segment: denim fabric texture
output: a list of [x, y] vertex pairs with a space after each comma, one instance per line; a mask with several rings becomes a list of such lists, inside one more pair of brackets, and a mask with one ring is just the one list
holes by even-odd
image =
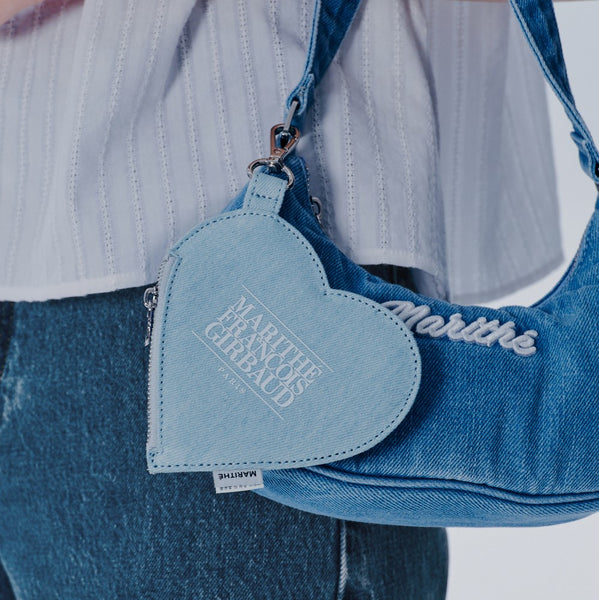
[[[147, 473], [143, 453], [146, 430], [147, 353], [141, 344], [146, 323], [140, 307], [141, 289], [40, 303], [0, 304], [0, 599], [54, 600], [202, 598], [255, 599], [443, 599], [447, 580], [447, 544], [444, 530], [363, 525], [300, 512], [249, 493], [215, 497], [209, 473], [193, 473], [152, 476]], [[341, 14], [345, 3], [336, 2]]]
[[343, 40], [359, 7], [360, 0], [316, 0], [314, 8], [313, 20], [310, 40], [304, 72], [300, 82], [287, 98], [286, 108], [290, 109], [293, 100], [299, 100], [299, 105], [292, 121], [293, 125], [301, 128], [302, 120], [313, 100], [313, 93], [316, 85], [320, 82]]
[[[288, 181], [256, 170], [248, 187], [242, 209], [207, 221], [188, 234], [170, 253], [171, 259], [161, 271], [150, 362], [148, 465], [151, 472], [156, 472], [290, 467], [322, 464], [364, 452], [389, 435], [407, 414], [417, 393], [420, 377], [420, 360], [415, 339], [402, 320], [376, 302], [350, 292], [331, 289], [318, 256], [302, 236], [278, 215]], [[364, 418], [364, 398], [375, 399]]]
[[[395, 431], [371, 450], [348, 459], [325, 466], [264, 472], [265, 489], [256, 492], [301, 509], [358, 521], [427, 526], [491, 526], [546, 525], [583, 517], [599, 509], [599, 413], [595, 404], [599, 393], [599, 368], [595, 332], [599, 330], [598, 288], [599, 212], [594, 213], [573, 264], [553, 292], [532, 307], [511, 306], [497, 310], [484, 307], [455, 305], [416, 294], [408, 289], [382, 281], [347, 259], [323, 233], [311, 209], [303, 161], [295, 156], [286, 161], [295, 173], [295, 182], [282, 205], [280, 216], [300, 231], [322, 260], [331, 288], [352, 291], [380, 303], [396, 301], [427, 307], [435, 318], [421, 333], [413, 323], [422, 361], [421, 386], [411, 411]], [[468, 325], [482, 318], [499, 324], [513, 323], [514, 337], [533, 330], [539, 335], [530, 339], [529, 354], [520, 354], [489, 338], [476, 342], [427, 335], [458, 313]], [[367, 418], [369, 403], [376, 403], [376, 397], [365, 397], [362, 414]], [[243, 194], [227, 208], [232, 211], [242, 208]]]
[[595, 183], [599, 183], [599, 154], [588, 129], [576, 107], [573, 95], [569, 83], [560, 40], [558, 27], [553, 7], [551, 0], [510, 0], [511, 5], [527, 40], [540, 66], [547, 81], [560, 101], [567, 115], [573, 126], [571, 136], [578, 148], [580, 164], [583, 170]]
[[444, 598], [447, 573], [447, 550], [444, 530], [365, 526], [300, 512], [248, 493], [216, 495], [208, 472], [150, 476], [145, 466], [147, 349], [143, 347], [145, 317], [141, 301], [143, 289], [130, 289], [112, 293], [40, 303], [0, 304], [0, 600], [208, 599], [259, 600], [306, 599], [354, 600], [358, 598], [436, 600]]
[[[299, 186], [290, 192], [280, 214], [303, 234], [321, 258], [331, 287], [357, 293], [393, 308], [416, 334], [422, 360], [422, 383], [413, 408], [399, 427], [376, 447], [360, 455], [330, 465], [266, 472], [263, 495], [305, 510], [363, 521], [416, 525], [493, 526], [544, 525], [581, 518], [599, 509], [599, 412], [596, 408], [599, 386], [596, 332], [599, 327], [598, 295], [599, 214], [596, 208], [573, 263], [555, 289], [532, 307], [511, 306], [498, 310], [481, 307], [452, 305], [378, 280], [347, 259], [321, 232], [309, 208], [307, 192]], [[599, 154], [574, 102], [568, 81], [551, 0], [509, 0], [532, 50], [571, 122], [582, 168], [595, 182], [599, 182]], [[345, 31], [352, 18], [346, 15], [337, 22], [338, 31]], [[300, 162], [288, 161], [295, 171], [303, 170]], [[229, 208], [240, 208], [239, 200]]]
[[[509, 0], [526, 38], [549, 84], [560, 101], [573, 126], [572, 138], [579, 150], [580, 163], [584, 171], [595, 183], [599, 183], [599, 154], [589, 131], [576, 106], [569, 84], [560, 41], [558, 28], [551, 0]], [[322, 78], [348, 30], [360, 4], [360, 0], [317, 0], [315, 4], [310, 44], [304, 72], [300, 82], [288, 97], [286, 105], [289, 110], [294, 99], [300, 100], [300, 106], [292, 122], [301, 128], [301, 121], [309, 108], [313, 98], [313, 89]]]

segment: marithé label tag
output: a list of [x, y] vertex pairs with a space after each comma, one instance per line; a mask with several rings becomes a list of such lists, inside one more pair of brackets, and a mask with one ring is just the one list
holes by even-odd
[[262, 473], [261, 469], [248, 469], [250, 470], [227, 471], [217, 471], [213, 472], [213, 478], [216, 494], [245, 491], [256, 489], [260, 489], [264, 487]]

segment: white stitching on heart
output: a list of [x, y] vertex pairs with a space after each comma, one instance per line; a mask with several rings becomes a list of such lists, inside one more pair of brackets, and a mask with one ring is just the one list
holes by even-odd
[[[300, 464], [305, 462], [338, 460], [348, 454], [352, 455], [362, 448], [371, 446], [374, 441], [385, 436], [387, 431], [394, 428], [398, 420], [403, 416], [405, 408], [412, 396], [419, 380], [420, 372], [419, 352], [408, 334], [402, 330], [402, 334], [407, 338], [413, 359], [413, 377], [410, 389], [403, 404], [399, 408], [399, 412], [381, 431], [370, 439], [352, 448], [324, 456], [308, 457], [302, 459], [281, 461], [259, 461], [216, 463], [197, 463], [157, 464], [156, 459], [157, 453], [152, 451], [148, 452], [148, 457], [154, 468], [205, 467], [224, 467], [250, 465], [275, 465]], [[283, 225], [309, 253], [318, 271], [325, 294], [332, 293], [363, 304], [383, 315], [388, 317], [397, 327], [402, 325], [391, 312], [372, 301], [351, 293], [341, 291], [329, 287], [321, 262], [314, 250], [298, 231], [276, 214], [248, 211], [236, 212], [219, 217], [199, 226], [182, 239], [173, 251], [176, 252], [182, 244], [193, 237], [205, 228], [220, 222], [244, 216], [259, 216], [273, 219]], [[160, 447], [163, 448], [163, 409], [164, 401], [162, 392], [163, 384], [164, 352], [164, 335], [171, 297], [170, 288], [167, 297], [163, 320], [164, 324], [160, 341], [160, 382], [159, 431]], [[182, 261], [177, 255], [179, 259], [171, 275], [170, 280], [174, 280]]]

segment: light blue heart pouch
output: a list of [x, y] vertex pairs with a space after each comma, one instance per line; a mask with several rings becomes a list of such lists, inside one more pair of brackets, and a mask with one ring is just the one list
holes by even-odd
[[287, 187], [287, 179], [267, 174], [262, 167], [255, 172], [239, 208], [199, 225], [173, 248], [159, 278], [150, 364], [148, 463], [151, 472], [294, 467], [321, 464], [360, 453], [383, 440], [400, 423], [414, 401], [420, 378], [420, 360], [415, 340], [402, 320], [386, 308], [358, 294], [330, 287], [322, 261], [302, 234], [278, 215]]

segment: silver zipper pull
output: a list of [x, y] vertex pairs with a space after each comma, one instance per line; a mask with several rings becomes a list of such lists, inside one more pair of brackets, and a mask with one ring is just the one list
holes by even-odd
[[157, 305], [158, 299], [158, 287], [155, 285], [146, 289], [144, 293], [143, 303], [147, 310], [147, 317], [146, 334], [144, 344], [145, 348], [150, 344], [153, 324], [154, 311]]

